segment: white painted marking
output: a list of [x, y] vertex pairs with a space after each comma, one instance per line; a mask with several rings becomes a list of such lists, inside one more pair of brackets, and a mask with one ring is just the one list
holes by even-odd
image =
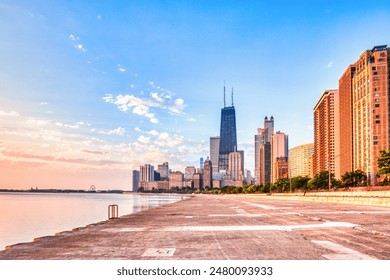
[[346, 247], [342, 246], [342, 245], [325, 240], [312, 240], [312, 242], [323, 247], [332, 251], [336, 252], [336, 254], [333, 254], [323, 255], [326, 259], [333, 260], [373, 260], [377, 259], [367, 255]]
[[148, 248], [142, 255], [142, 256], [155, 257], [169, 257], [174, 255], [175, 249], [176, 248]]
[[292, 212], [275, 213], [259, 214], [253, 214], [246, 212], [247, 213], [231, 214], [210, 214], [207, 216], [212, 217], [233, 217], [237, 216], [250, 217], [255, 217], [268, 216], [272, 216], [291, 215], [301, 215], [300, 213]]
[[186, 219], [190, 219], [194, 217], [193, 216], [185, 216]]
[[[293, 225], [294, 226], [282, 225], [271, 225], [249, 226], [177, 226], [157, 228], [124, 228], [119, 231], [127, 231], [132, 232], [137, 231], [141, 231], [164, 232], [185, 232], [216, 231], [289, 231], [303, 229], [324, 228], [341, 227], [345, 227], [352, 228], [358, 225], [353, 224], [341, 222], [325, 222], [327, 223], [315, 224]], [[113, 229], [113, 231], [117, 232], [117, 229]], [[108, 229], [104, 231], [112, 231]]]
[[264, 209], [270, 210], [274, 210], [278, 209], [278, 208], [271, 206], [260, 204], [253, 203], [242, 201], [243, 203], [254, 206]]

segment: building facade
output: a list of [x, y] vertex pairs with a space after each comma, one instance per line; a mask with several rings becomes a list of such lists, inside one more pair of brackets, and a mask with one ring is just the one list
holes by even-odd
[[380, 156], [380, 149], [389, 150], [390, 127], [389, 100], [389, 89], [390, 85], [389, 80], [389, 64], [390, 50], [386, 45], [381, 46], [377, 46], [370, 50], [365, 51], [354, 65], [352, 72], [352, 113], [353, 157], [353, 170], [359, 169], [366, 173], [369, 181], [373, 185], [377, 184], [377, 176], [378, 172], [377, 161]]
[[132, 174], [133, 176], [133, 192], [137, 192], [138, 191], [140, 176], [140, 172], [137, 170], [133, 170]]
[[145, 182], [154, 181], [154, 168], [153, 166], [149, 164], [144, 164], [146, 165], [140, 166], [140, 182]]
[[350, 65], [344, 73], [339, 80], [339, 113], [340, 119], [339, 119], [340, 148], [340, 172], [341, 176], [346, 173], [354, 170], [353, 163], [353, 120], [352, 91], [352, 79], [356, 72], [356, 68], [354, 65]]
[[271, 115], [270, 119], [266, 116], [264, 120], [264, 128], [258, 128], [257, 133], [255, 136], [255, 147], [254, 151], [255, 157], [254, 173], [255, 177], [255, 184], [259, 185], [262, 184], [266, 184], [271, 182], [271, 146], [270, 141], [271, 143], [271, 137], [274, 132], [274, 119]]
[[285, 177], [280, 177], [281, 171], [278, 170], [280, 169], [283, 164], [283, 169], [285, 167], [284, 166], [287, 162], [288, 158], [288, 135], [279, 131], [276, 132], [276, 133], [271, 136], [271, 161], [272, 169], [271, 173], [272, 179], [272, 183], [275, 183], [279, 178], [283, 178]]
[[314, 143], [313, 166], [313, 172], [315, 176], [322, 171], [329, 171], [334, 174], [336, 179], [340, 179], [340, 157], [339, 111], [339, 90], [326, 90], [317, 103], [313, 110], [314, 118]]
[[[228, 171], [228, 161], [229, 153], [234, 152], [237, 147], [236, 121], [235, 110], [233, 103], [233, 91], [232, 93], [232, 103], [230, 107], [226, 107], [226, 103], [224, 101], [224, 108], [221, 109], [220, 137], [219, 150], [219, 154], [218, 163], [219, 171]], [[225, 98], [225, 88], [224, 90], [224, 100]]]
[[288, 158], [286, 157], [278, 157], [274, 160], [273, 165], [273, 175], [275, 182], [279, 179], [288, 178]]
[[169, 166], [168, 162], [164, 162], [163, 164], [159, 165], [158, 166], [158, 172], [160, 175], [160, 180], [168, 180], [169, 178]]
[[210, 137], [210, 159], [212, 163], [212, 172], [215, 173], [219, 171], [218, 168], [219, 150], [220, 137], [218, 136], [212, 136], [214, 137]]
[[243, 172], [242, 160], [241, 153], [236, 151], [235, 152], [231, 152], [229, 155], [229, 164], [228, 168], [227, 179], [235, 181], [241, 181], [241, 183], [242, 183], [244, 179]]
[[306, 177], [304, 176], [312, 177], [312, 158], [314, 151], [314, 143], [309, 143], [307, 144], [300, 145], [289, 150], [288, 157], [289, 177], [296, 177], [301, 176]]
[[213, 188], [213, 184], [212, 175], [213, 173], [212, 168], [212, 164], [211, 160], [207, 157], [207, 158], [204, 163], [203, 174], [203, 187], [205, 188], [209, 188], [209, 189]]
[[181, 189], [184, 185], [184, 175], [182, 172], [178, 171], [174, 171], [169, 173], [169, 189], [176, 188], [177, 188]]

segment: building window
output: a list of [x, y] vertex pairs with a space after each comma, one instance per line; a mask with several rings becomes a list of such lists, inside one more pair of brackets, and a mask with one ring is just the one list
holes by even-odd
[[378, 140], [378, 136], [373, 136], [373, 140]]
[[380, 120], [376, 120], [375, 123], [376, 124], [380, 124]]
[[376, 115], [375, 118], [378, 119], [380, 118], [380, 115]]
[[374, 145], [378, 145], [380, 143], [378, 141], [374, 141], [373, 143]]
[[375, 104], [376, 109], [377, 108], [380, 107], [380, 104]]
[[373, 66], [372, 69], [374, 72], [376, 70], [376, 66]]
[[380, 99], [374, 99], [375, 102], [380, 102]]

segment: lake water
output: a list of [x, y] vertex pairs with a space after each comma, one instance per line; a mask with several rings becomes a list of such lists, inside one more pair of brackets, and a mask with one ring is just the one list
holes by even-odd
[[58, 232], [64, 231], [94, 223], [108, 219], [108, 205], [117, 204], [119, 209], [119, 216], [125, 215], [159, 206], [168, 203], [172, 203], [185, 198], [184, 196], [123, 194], [81, 193], [21, 193], [0, 193], [0, 250], [4, 250], [5, 246], [23, 242], [30, 242], [36, 237], [52, 235]]

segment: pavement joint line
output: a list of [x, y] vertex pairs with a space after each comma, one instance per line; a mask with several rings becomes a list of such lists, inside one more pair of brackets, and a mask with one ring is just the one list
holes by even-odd
[[138, 232], [142, 231], [161, 232], [200, 232], [204, 231], [206, 232], [237, 231], [290, 231], [302, 229], [325, 228], [342, 227], [353, 228], [358, 225], [350, 223], [342, 222], [324, 222], [326, 223], [316, 224], [290, 225], [274, 225], [242, 226], [172, 226], [157, 228], [132, 228], [110, 229], [104, 229], [101, 231], [112, 232]]
[[242, 201], [243, 203], [257, 207], [268, 210], [278, 210], [278, 208], [272, 206], [261, 204], [254, 203], [243, 201]]
[[310, 240], [314, 243], [322, 247], [335, 252], [335, 254], [327, 254], [322, 256], [325, 258], [331, 260], [373, 260], [377, 259], [367, 255], [354, 250], [343, 246], [337, 243], [332, 242], [327, 240]]

